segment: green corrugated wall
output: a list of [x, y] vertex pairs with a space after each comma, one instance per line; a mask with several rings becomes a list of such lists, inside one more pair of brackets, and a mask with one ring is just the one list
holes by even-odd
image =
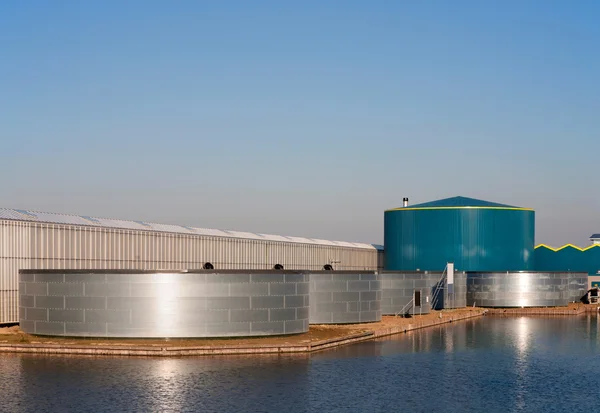
[[600, 245], [593, 246], [583, 249], [570, 244], [557, 249], [553, 249], [543, 244], [536, 246], [534, 254], [535, 260], [535, 270], [540, 271], [562, 271], [585, 272], [589, 274], [597, 274], [600, 269]]

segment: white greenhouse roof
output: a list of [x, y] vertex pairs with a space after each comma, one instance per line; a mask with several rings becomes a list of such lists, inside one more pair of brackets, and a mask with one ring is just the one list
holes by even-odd
[[38, 212], [34, 211], [0, 208], [0, 219], [40, 222], [47, 223], [112, 228], [187, 234], [258, 240], [310, 244], [354, 248], [383, 250], [383, 246], [372, 244], [325, 240], [301, 237], [284, 236], [245, 232], [202, 228], [137, 221], [132, 221], [53, 213]]

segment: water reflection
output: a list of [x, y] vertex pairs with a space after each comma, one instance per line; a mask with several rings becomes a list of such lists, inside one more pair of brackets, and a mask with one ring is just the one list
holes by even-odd
[[[177, 358], [118, 358], [71, 356], [20, 356], [6, 357], [1, 354], [0, 359], [7, 364], [1, 371], [11, 371], [11, 378], [15, 372], [21, 372], [20, 386], [12, 379], [0, 385], [0, 391], [10, 390], [11, 399], [19, 402], [9, 412], [49, 411], [172, 412], [197, 411], [235, 411], [242, 401], [250, 406], [256, 405], [251, 411], [260, 411], [264, 400], [276, 400], [279, 393], [288, 395], [288, 403], [293, 406], [303, 406], [307, 397], [307, 371], [309, 363], [309, 356], [292, 357], [260, 356]], [[33, 406], [44, 406], [41, 410], [30, 408]]]
[[177, 412], [198, 411], [219, 412], [392, 411], [429, 412], [513, 412], [566, 411], [576, 406], [582, 411], [596, 411], [595, 398], [587, 397], [590, 386], [600, 369], [598, 330], [599, 320], [595, 314], [579, 317], [487, 317], [414, 332], [303, 356], [244, 356], [180, 358], [176, 359], [32, 356], [28, 355], [0, 355], [0, 393], [4, 397], [0, 411], [15, 412]]
[[519, 412], [524, 408], [527, 389], [527, 383], [528, 377], [527, 373], [528, 365], [528, 353], [531, 340], [529, 324], [532, 320], [526, 317], [521, 317], [516, 320], [515, 339], [516, 354], [515, 357], [515, 377], [516, 384], [515, 407]]
[[153, 381], [158, 383], [158, 394], [151, 398], [147, 406], [148, 412], [182, 411], [185, 404], [185, 386], [179, 378], [182, 367], [181, 359], [162, 359], [153, 364], [153, 369], [152, 373]]
[[515, 343], [517, 349], [518, 359], [524, 362], [526, 358], [526, 356], [530, 343], [530, 331], [529, 324], [531, 323], [531, 319], [525, 317], [521, 317], [516, 320], [516, 327], [515, 331], [516, 335]]
[[22, 400], [24, 382], [21, 368], [19, 363], [22, 356], [15, 354], [0, 354], [0, 393], [2, 398], [0, 401], [0, 411], [8, 411], [6, 412], [18, 411], [21, 398]]
[[475, 326], [482, 320], [467, 320], [467, 321], [419, 330], [411, 331], [400, 335], [385, 337], [348, 347], [323, 353], [319, 353], [319, 357], [333, 358], [342, 357], [355, 357], [359, 355], [380, 356], [385, 356], [408, 352], [413, 353], [444, 352], [451, 355], [457, 351], [464, 351], [473, 345], [476, 334]]

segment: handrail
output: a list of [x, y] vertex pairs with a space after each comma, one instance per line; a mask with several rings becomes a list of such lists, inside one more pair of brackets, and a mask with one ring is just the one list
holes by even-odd
[[432, 295], [431, 306], [432, 304], [432, 308], [438, 297], [440, 290], [444, 290], [443, 285], [444, 280], [447, 275], [447, 269], [448, 265], [446, 264], [441, 276], [436, 285], [436, 289], [435, 289], [433, 294]]
[[405, 309], [407, 309], [408, 306], [414, 303], [414, 294], [413, 292], [413, 297], [411, 299], [399, 312], [395, 313], [396, 318], [399, 314], [404, 313]]
[[[444, 269], [440, 278], [436, 284], [436, 287], [433, 294], [432, 293], [431, 306], [433, 307], [436, 300], [439, 294], [440, 290], [444, 290], [443, 282], [447, 275], [447, 270], [448, 266], [447, 263]], [[414, 291], [413, 295], [410, 301], [406, 305], [402, 307], [402, 309], [393, 315], [397, 317], [400, 314], [405, 312], [411, 305], [414, 307]]]

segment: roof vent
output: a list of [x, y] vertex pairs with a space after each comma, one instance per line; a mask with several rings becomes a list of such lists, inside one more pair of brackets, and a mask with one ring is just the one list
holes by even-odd
[[409, 199], [405, 197], [404, 199], [403, 197], [403, 207], [407, 207], [408, 205], [408, 203]]

